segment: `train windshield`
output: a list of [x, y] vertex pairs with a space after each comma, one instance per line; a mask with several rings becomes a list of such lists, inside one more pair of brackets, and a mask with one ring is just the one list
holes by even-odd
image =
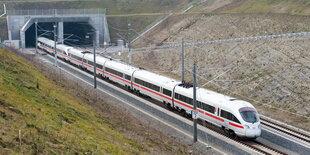
[[245, 121], [250, 123], [254, 123], [259, 121], [258, 115], [255, 109], [253, 108], [247, 107], [243, 107], [245, 108], [240, 108], [239, 111], [241, 115], [244, 120]]

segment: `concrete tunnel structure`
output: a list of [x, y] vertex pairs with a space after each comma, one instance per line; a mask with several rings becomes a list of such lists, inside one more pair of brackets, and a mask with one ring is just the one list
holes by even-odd
[[[66, 30], [72, 30], [77, 29], [77, 26], [81, 28], [77, 30], [76, 34], [72, 33], [78, 37], [76, 40], [87, 40], [91, 41], [86, 43], [88, 44], [95, 39], [96, 41], [96, 45], [110, 43], [110, 37], [106, 18], [104, 9], [79, 9], [81, 10], [74, 9], [62, 10], [53, 9], [48, 10], [8, 10], [7, 15], [8, 31], [8, 35], [9, 40], [20, 40], [22, 49], [26, 47], [27, 35], [32, 34], [35, 39], [35, 34], [33, 34], [33, 30], [29, 33], [30, 29], [36, 24], [40, 25], [41, 30], [38, 36], [42, 35], [42, 25], [49, 25], [46, 31], [53, 31], [53, 27], [54, 23], [57, 23], [57, 43], [63, 43], [65, 38], [64, 33]], [[53, 39], [53, 32], [51, 38], [49, 39]], [[27, 37], [31, 40], [32, 37]], [[89, 36], [88, 39], [84, 37]], [[96, 36], [94, 38], [91, 36]]]

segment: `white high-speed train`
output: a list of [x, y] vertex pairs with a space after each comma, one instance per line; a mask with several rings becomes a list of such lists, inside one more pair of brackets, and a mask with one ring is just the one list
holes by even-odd
[[[159, 101], [171, 108], [173, 108], [185, 114], [191, 114], [193, 107], [193, 87], [187, 87], [179, 81], [139, 68], [131, 66], [122, 62], [115, 61], [101, 56], [96, 56], [97, 75], [102, 78], [108, 79], [130, 89]], [[251, 138], [255, 138], [261, 136], [261, 131], [259, 115], [253, 105], [248, 102], [240, 100], [202, 88], [197, 88], [197, 107], [199, 114], [199, 118], [207, 121], [217, 126], [221, 127], [231, 135], [236, 135], [240, 137]], [[63, 44], [57, 44], [57, 56], [85, 70], [93, 72], [93, 54], [89, 52], [85, 52]], [[38, 47], [51, 54], [54, 54], [54, 41], [41, 37], [38, 40]]]

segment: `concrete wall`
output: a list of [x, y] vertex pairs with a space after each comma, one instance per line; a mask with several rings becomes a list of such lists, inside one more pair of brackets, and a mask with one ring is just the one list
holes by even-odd
[[[63, 14], [58, 15], [56, 10], [56, 13], [52, 15], [26, 15], [14, 14], [12, 15], [8, 14], [7, 19], [9, 40], [21, 40], [22, 47], [25, 47], [25, 36], [24, 36], [27, 29], [33, 24], [34, 24], [35, 20], [38, 20], [38, 23], [43, 22], [53, 22], [57, 21], [62, 22], [85, 22], [85, 20], [96, 30], [97, 36], [97, 45], [102, 44], [103, 44], [103, 34], [104, 34], [105, 41], [104, 42], [109, 43], [110, 41], [110, 37], [107, 23], [105, 14], [75, 14], [71, 15]], [[59, 38], [63, 38], [63, 36], [59, 36]], [[63, 31], [62, 33], [60, 32], [59, 34], [63, 34]]]

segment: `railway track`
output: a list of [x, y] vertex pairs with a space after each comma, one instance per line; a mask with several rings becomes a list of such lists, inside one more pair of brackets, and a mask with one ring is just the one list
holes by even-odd
[[282, 124], [279, 124], [263, 118], [261, 118], [261, 124], [268, 127], [272, 128], [280, 132], [293, 137], [300, 140], [301, 141], [305, 143], [306, 143], [310, 144], [310, 135], [306, 133], [304, 132], [306, 131], [301, 131], [297, 129], [293, 129], [289, 127]]
[[[202, 120], [199, 120], [198, 123], [203, 126], [204, 126], [209, 129], [233, 140], [241, 145], [245, 146], [263, 154], [269, 155], [273, 154], [277, 154], [286, 155], [287, 153], [281, 151], [266, 145], [262, 143], [255, 140], [249, 140], [241, 139], [237, 137], [232, 137], [225, 132], [226, 131], [222, 129], [207, 122], [206, 123]], [[303, 132], [299, 131], [293, 129], [280, 124], [278, 124], [266, 119], [261, 119], [261, 124], [265, 126], [267, 126], [274, 129], [287, 135], [292, 136], [304, 142], [309, 143], [310, 143], [310, 135]], [[139, 94], [135, 94], [132, 90], [128, 90], [128, 89], [114, 82], [104, 79], [102, 79], [116, 86], [132, 93], [159, 106], [163, 108], [165, 108], [181, 116], [185, 117], [190, 120], [192, 120], [191, 116], [188, 115], [183, 113], [183, 114], [178, 111], [174, 109], [168, 108], [163, 104], [162, 103], [152, 99], [150, 97]], [[91, 75], [93, 73], [87, 72]], [[80, 68], [76, 66], [76, 68]]]

